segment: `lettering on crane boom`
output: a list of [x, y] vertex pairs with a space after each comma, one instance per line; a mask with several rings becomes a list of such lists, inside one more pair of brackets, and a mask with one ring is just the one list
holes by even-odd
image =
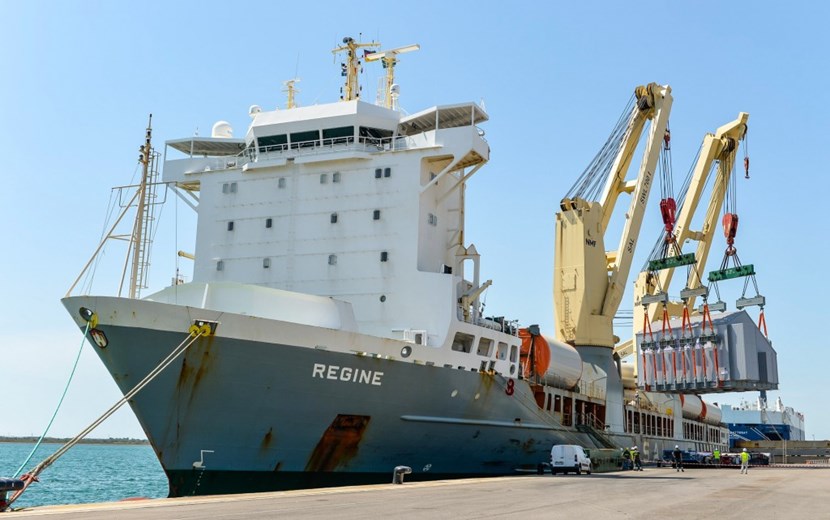
[[651, 181], [652, 179], [652, 172], [646, 171], [643, 179], [642, 186], [642, 190], [640, 196], [638, 200], [640, 205], [644, 205], [648, 199]]
[[714, 271], [711, 271], [708, 276], [708, 281], [713, 282], [742, 277], [755, 275], [754, 266], [753, 264], [748, 264], [737, 267]]

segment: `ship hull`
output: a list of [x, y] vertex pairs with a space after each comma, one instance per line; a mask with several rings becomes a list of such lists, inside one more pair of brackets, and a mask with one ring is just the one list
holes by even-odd
[[84, 306], [101, 318], [96, 328], [106, 336], [106, 347], [92, 344], [121, 390], [125, 394], [179, 345], [186, 341], [194, 318], [218, 322], [214, 335], [199, 338], [129, 402], [170, 480], [170, 496], [276, 490], [390, 481], [394, 466], [409, 465], [414, 480], [477, 476], [509, 475], [533, 469], [548, 458], [551, 445], [560, 443], [595, 446], [589, 435], [564, 427], [538, 408], [527, 384], [492, 373], [406, 361], [381, 351], [398, 352], [403, 342], [362, 336], [354, 333], [161, 303], [117, 298], [73, 297], [63, 301], [80, 326], [85, 326], [77, 311]]

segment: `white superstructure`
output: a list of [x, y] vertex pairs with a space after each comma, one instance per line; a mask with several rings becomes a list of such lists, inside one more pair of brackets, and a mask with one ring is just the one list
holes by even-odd
[[[478, 290], [478, 256], [473, 247], [463, 244], [463, 211], [464, 183], [489, 158], [489, 147], [476, 126], [488, 117], [475, 103], [436, 107], [404, 118], [400, 112], [356, 101], [255, 113], [245, 139], [197, 138], [168, 141], [167, 146], [188, 155], [178, 160], [168, 153], [163, 180], [199, 191], [197, 245], [193, 282], [219, 282], [229, 280], [350, 301], [362, 333], [401, 339], [403, 330], [425, 330], [430, 345], [441, 345], [452, 317], [480, 320], [474, 310], [452, 309], [453, 291], [459, 291], [458, 298]], [[462, 282], [466, 269], [470, 280]]]

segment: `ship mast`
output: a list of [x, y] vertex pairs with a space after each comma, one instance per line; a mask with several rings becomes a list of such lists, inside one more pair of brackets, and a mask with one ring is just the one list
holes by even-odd
[[397, 99], [394, 81], [394, 70], [398, 60], [396, 55], [408, 52], [420, 50], [420, 45], [414, 44], [385, 51], [378, 51], [365, 56], [366, 61], [372, 61], [381, 60], [383, 67], [386, 71], [385, 84], [383, 90], [383, 106], [392, 109], [397, 109]]
[[341, 63], [341, 75], [346, 77], [345, 85], [342, 92], [341, 101], [351, 101], [359, 98], [360, 92], [358, 81], [358, 70], [361, 63], [357, 56], [357, 49], [369, 47], [378, 47], [381, 45], [377, 42], [363, 43], [356, 42], [352, 37], [343, 37], [343, 45], [332, 50], [335, 55], [339, 52], [347, 51], [347, 63]]
[[[153, 149], [151, 144], [152, 130], [151, 126], [152, 114], [150, 114], [144, 143], [139, 149], [140, 153], [138, 161], [143, 166], [140, 182], [128, 202], [121, 205], [123, 209], [92, 255], [68, 290], [65, 296], [69, 297], [88, 270], [108, 240], [113, 239], [129, 241], [128, 247], [119, 285], [118, 296], [121, 297], [124, 287], [128, 266], [132, 266], [129, 283], [129, 298], [139, 298], [141, 289], [146, 287], [149, 264], [150, 247], [152, 243], [152, 227], [154, 220], [154, 209], [157, 204], [164, 203], [157, 200], [158, 161], [160, 154]], [[114, 232], [128, 212], [135, 205], [137, 211], [132, 231], [129, 235]], [[136, 187], [136, 185], [113, 188], [119, 191], [119, 200], [121, 191]]]
[[145, 283], [148, 260], [148, 253], [150, 237], [149, 230], [152, 217], [150, 213], [147, 199], [153, 196], [147, 192], [155, 185], [148, 179], [154, 172], [152, 165], [155, 159], [151, 145], [152, 129], [152, 114], [150, 114], [146, 131], [145, 142], [139, 149], [140, 153], [139, 161], [142, 165], [142, 173], [140, 183], [137, 191], [138, 197], [135, 221], [130, 246], [132, 261], [129, 288], [129, 298], [137, 298], [140, 294], [140, 289]]
[[296, 93], [301, 92], [294, 85], [301, 80], [297, 78], [293, 79], [284, 81], [283, 83], [286, 87], [282, 91], [287, 93], [287, 99], [286, 108], [291, 109], [296, 107], [295, 98]]

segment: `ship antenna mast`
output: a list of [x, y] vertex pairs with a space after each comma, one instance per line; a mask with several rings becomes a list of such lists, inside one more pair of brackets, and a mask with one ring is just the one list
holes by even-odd
[[295, 83], [299, 82], [300, 80], [298, 77], [293, 79], [284, 81], [283, 83], [286, 87], [282, 91], [287, 93], [287, 99], [286, 108], [289, 109], [295, 108], [297, 106], [295, 102], [295, 94], [301, 92], [295, 87]]
[[[150, 228], [153, 216], [150, 211], [147, 198], [153, 199], [155, 185], [150, 176], [155, 174], [155, 154], [151, 144], [152, 132], [152, 114], [150, 114], [146, 131], [145, 142], [139, 149], [140, 153], [138, 161], [142, 166], [142, 173], [140, 183], [137, 191], [138, 199], [136, 207], [136, 214], [130, 246], [132, 261], [129, 288], [129, 298], [137, 298], [140, 294], [140, 288], [145, 285], [148, 265], [149, 264]], [[147, 190], [153, 190], [150, 194]]]
[[416, 51], [420, 49], [420, 45], [415, 44], [384, 51], [379, 51], [369, 54], [367, 54], [365, 58], [367, 62], [372, 61], [381, 60], [383, 67], [386, 71], [385, 85], [383, 91], [383, 106], [392, 109], [397, 109], [397, 93], [394, 82], [394, 69], [397, 62], [397, 55], [408, 52]]
[[359, 98], [360, 92], [358, 82], [358, 74], [361, 63], [358, 58], [357, 51], [359, 48], [372, 47], [378, 47], [381, 45], [377, 42], [363, 43], [356, 42], [352, 37], [343, 37], [343, 45], [332, 50], [335, 55], [339, 52], [347, 51], [347, 61], [341, 64], [341, 75], [346, 77], [345, 85], [342, 92], [341, 101], [351, 101]]

